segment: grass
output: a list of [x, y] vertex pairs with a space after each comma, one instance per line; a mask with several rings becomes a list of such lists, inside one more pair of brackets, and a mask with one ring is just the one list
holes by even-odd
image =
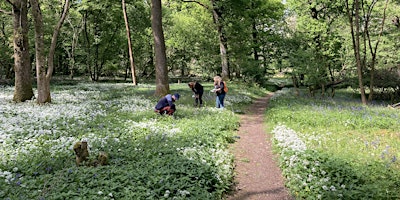
[[400, 156], [400, 114], [397, 110], [388, 108], [384, 102], [377, 103], [367, 106], [363, 106], [358, 99], [352, 99], [348, 89], [337, 91], [337, 97], [321, 99], [317, 98], [309, 98], [305, 95], [295, 96], [293, 90], [281, 90], [270, 101], [266, 116], [273, 137], [275, 149], [280, 156], [280, 165], [283, 171], [287, 186], [298, 199], [400, 199], [400, 164], [398, 160]]
[[[156, 115], [153, 110], [158, 98], [154, 97], [155, 85], [145, 84], [134, 87], [127, 83], [89, 83], [81, 81], [70, 84], [52, 84], [52, 104], [38, 105], [33, 101], [17, 104], [12, 102], [13, 88], [1, 86], [0, 95], [0, 156], [0, 199], [165, 199], [220, 199], [232, 184], [233, 172], [233, 157], [229, 152], [227, 146], [232, 142], [239, 124], [236, 112], [240, 112], [254, 98], [264, 95], [266, 91], [256, 87], [233, 83], [229, 83], [230, 90], [226, 98], [226, 110], [215, 109], [215, 96], [208, 92], [212, 87], [212, 83], [204, 83], [206, 91], [204, 96], [205, 104], [204, 108], [194, 108], [192, 94], [186, 84], [171, 84], [171, 93], [179, 92], [182, 96], [177, 103], [177, 111], [174, 117]], [[106, 151], [109, 155], [109, 165], [97, 167], [76, 167], [73, 149], [74, 142], [88, 140], [92, 160], [99, 151]]]
[[[158, 99], [153, 96], [155, 87], [151, 84], [141, 84], [135, 87], [128, 83], [89, 83], [81, 81], [52, 85], [52, 103], [40, 106], [33, 101], [17, 104], [12, 102], [13, 87], [0, 87], [0, 199], [157, 199], [221, 199], [231, 186], [233, 177], [233, 157], [228, 150], [229, 143], [234, 142], [239, 119], [236, 113], [243, 113], [244, 108], [255, 98], [265, 95], [266, 91], [257, 87], [233, 82], [228, 83], [229, 89], [224, 110], [215, 109], [215, 96], [208, 92], [212, 87], [212, 83], [205, 83], [204, 108], [194, 108], [192, 94], [186, 84], [171, 84], [171, 93], [179, 92], [181, 97], [177, 104], [177, 111], [174, 117], [156, 115], [152, 110]], [[273, 138], [274, 149], [279, 156], [280, 165], [288, 187], [297, 199], [400, 199], [400, 162], [400, 115], [398, 110], [388, 108], [382, 102], [363, 107], [351, 90], [339, 90], [335, 98], [316, 99], [309, 98], [303, 93], [295, 97], [292, 90], [282, 89], [271, 98], [266, 114], [266, 121]], [[97, 167], [76, 167], [72, 148], [74, 143], [81, 140], [88, 140], [92, 160], [100, 150], [109, 153], [109, 165]]]

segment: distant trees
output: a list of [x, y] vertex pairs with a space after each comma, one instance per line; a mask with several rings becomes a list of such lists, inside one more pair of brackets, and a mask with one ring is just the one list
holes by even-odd
[[[296, 1], [289, 1], [288, 10], [290, 14], [287, 19], [289, 23], [292, 23], [290, 28], [292, 32], [287, 38], [292, 41], [288, 46], [298, 43], [296, 49], [289, 51], [288, 64], [294, 76], [301, 74], [305, 74], [305, 84], [311, 88], [323, 88], [328, 85], [335, 86], [335, 83], [347, 83], [358, 89], [361, 95], [361, 100], [363, 104], [367, 104], [367, 94], [369, 94], [369, 101], [373, 100], [373, 92], [378, 89], [374, 83], [374, 71], [377, 69], [386, 69], [395, 67], [399, 65], [399, 59], [394, 59], [392, 55], [398, 55], [398, 50], [395, 49], [397, 39], [395, 39], [398, 34], [395, 30], [395, 25], [385, 23], [385, 18], [389, 17], [395, 20], [396, 12], [399, 8], [397, 3], [384, 0], [358, 0], [330, 1], [324, 0], [308, 1], [304, 0]], [[353, 84], [348, 80], [356, 80], [357, 84]], [[297, 42], [292, 42], [296, 38]], [[388, 50], [393, 53], [387, 53]]]
[[[156, 79], [156, 95], [162, 95], [169, 92], [168, 82], [195, 78], [209, 80], [216, 74], [220, 74], [227, 79], [239, 79], [260, 84], [266, 84], [270, 76], [277, 73], [290, 75], [295, 86], [301, 82], [311, 89], [322, 89], [322, 95], [329, 87], [334, 95], [334, 87], [340, 83], [345, 83], [359, 89], [361, 95], [373, 101], [374, 91], [378, 95], [382, 88], [375, 80], [374, 72], [390, 71], [399, 66], [400, 60], [399, 51], [400, 35], [397, 11], [399, 7], [398, 1], [374, 0], [343, 0], [339, 1], [319, 0], [288, 0], [286, 5], [280, 0], [195, 0], [141, 1], [124, 0], [120, 2], [109, 0], [89, 0], [71, 1], [69, 13], [65, 18], [66, 25], [60, 30], [56, 41], [52, 40], [58, 20], [62, 15], [63, 5], [57, 0], [40, 0], [40, 12], [34, 12], [36, 0], [31, 0], [32, 21], [27, 21], [28, 9], [28, 0], [8, 0], [0, 2], [0, 16], [2, 20], [0, 26], [0, 49], [6, 53], [0, 55], [0, 78], [7, 77], [15, 73], [15, 101], [24, 101], [32, 98], [32, 75], [36, 76], [40, 94], [41, 82], [49, 82], [48, 78], [51, 74], [73, 78], [77, 76], [87, 76], [93, 81], [98, 81], [104, 78], [132, 78], [132, 82], [148, 81]], [[33, 28], [40, 13], [43, 21], [43, 37]], [[47, 102], [51, 99], [49, 95], [40, 95], [40, 101]], [[12, 64], [10, 56], [14, 53], [14, 72], [9, 70]], [[32, 70], [32, 61], [39, 66], [36, 72]], [[41, 53], [28, 51], [35, 48], [42, 48]], [[14, 39], [14, 49], [10, 48], [10, 40]], [[43, 44], [37, 42], [43, 38]], [[359, 17], [355, 16], [357, 9]], [[53, 65], [53, 70], [47, 68]], [[353, 26], [354, 44], [352, 37]]]

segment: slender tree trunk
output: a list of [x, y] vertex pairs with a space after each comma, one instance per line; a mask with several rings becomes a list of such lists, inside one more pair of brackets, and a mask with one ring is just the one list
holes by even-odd
[[27, 18], [28, 11], [27, 4], [27, 0], [15, 0], [12, 5], [13, 7], [13, 24], [14, 34], [13, 38], [14, 52], [14, 60], [15, 82], [15, 88], [14, 92], [13, 101], [18, 102], [23, 102], [32, 99], [34, 96], [32, 88], [31, 68], [31, 64], [29, 54], [28, 31], [28, 16]]
[[216, 4], [216, 0], [211, 0], [212, 9], [211, 7], [211, 9], [206, 5], [198, 1], [194, 0], [181, 0], [184, 2], [196, 3], [201, 6], [208, 10], [211, 10], [212, 12], [214, 23], [216, 24], [218, 33], [219, 35], [220, 51], [221, 61], [222, 73], [221, 75], [224, 80], [229, 79], [230, 79], [229, 61], [227, 53], [228, 52], [227, 39], [224, 32], [222, 20], [222, 12], [220, 7], [219, 9]]
[[222, 69], [222, 73], [221, 75], [224, 80], [229, 79], [230, 79], [229, 64], [227, 53], [227, 48], [228, 50], [227, 43], [227, 38], [226, 38], [224, 33], [222, 21], [222, 16], [221, 9], [216, 6], [216, 2], [215, 0], [211, 0], [211, 2], [213, 6], [212, 13], [213, 11], [213, 17], [214, 21], [217, 26], [217, 30], [219, 35], [220, 48], [221, 64]]
[[152, 28], [154, 40], [155, 61], [156, 75], [156, 87], [155, 96], [162, 96], [170, 92], [168, 81], [168, 71], [166, 63], [166, 52], [165, 41], [162, 26], [162, 17], [161, 0], [151, 0], [151, 16]]
[[87, 71], [89, 74], [92, 81], [94, 81], [94, 70], [91, 65], [92, 64], [91, 59], [91, 45], [89, 35], [89, 29], [87, 21], [88, 19], [88, 11], [85, 11], [84, 20], [84, 31], [86, 47], [86, 52], [87, 54], [86, 59]]
[[259, 57], [257, 45], [258, 43], [257, 31], [255, 21], [253, 21], [252, 24], [252, 34], [253, 46], [254, 44], [253, 49], [254, 59], [255, 61], [259, 61]]
[[73, 31], [73, 35], [71, 39], [71, 49], [68, 48], [70, 47], [66, 47], [65, 49], [68, 55], [68, 71], [70, 79], [73, 79], [74, 77], [75, 65], [75, 52], [77, 44], [78, 44], [79, 36], [83, 29], [84, 19], [82, 19], [82, 24], [78, 28], [74, 26], [70, 20], [67, 20], [70, 26]]
[[382, 36], [385, 22], [386, 18], [386, 12], [389, 1], [390, 0], [386, 0], [384, 9], [383, 16], [382, 20], [381, 27], [378, 38], [376, 42], [375, 47], [372, 45], [370, 37], [368, 33], [368, 44], [372, 57], [371, 63], [370, 82], [370, 93], [368, 97], [368, 100], [371, 101], [373, 100], [374, 90], [373, 91], [374, 86], [375, 66], [377, 54], [377, 50]]
[[[359, 2], [358, 0], [354, 0], [354, 4], [355, 8], [350, 9], [349, 4], [349, 0], [346, 0], [346, 6], [348, 17], [350, 22], [352, 39], [353, 43], [353, 48], [356, 60], [357, 71], [360, 91], [362, 103], [365, 105], [367, 104], [367, 101], [365, 93], [365, 89], [363, 83], [363, 71], [361, 63], [360, 50], [360, 43], [359, 32], [360, 34], [359, 27], [360, 27], [359, 20], [359, 10], [360, 10], [359, 6]], [[353, 12], [354, 10], [355, 16], [354, 15], [355, 20], [353, 23]], [[356, 30], [354, 32], [354, 28], [355, 26]]]
[[137, 85], [136, 79], [135, 66], [133, 53], [131, 41], [131, 37], [129, 23], [127, 15], [126, 8], [125, 0], [122, 0], [122, 5], [124, 18], [126, 29], [128, 44], [129, 56], [131, 71], [132, 75], [132, 79], [133, 85]]
[[59, 32], [67, 14], [69, 7], [69, 0], [65, 0], [64, 10], [62, 15], [59, 21], [54, 29], [53, 35], [51, 41], [51, 45], [49, 50], [49, 54], [47, 58], [47, 65], [46, 67], [45, 57], [44, 34], [44, 28], [43, 19], [40, 7], [39, 0], [30, 0], [32, 8], [32, 13], [34, 21], [35, 33], [35, 48], [36, 60], [37, 82], [37, 87], [38, 93], [37, 102], [40, 104], [47, 103], [51, 102], [50, 87], [50, 82], [54, 68], [54, 57], [57, 40]]

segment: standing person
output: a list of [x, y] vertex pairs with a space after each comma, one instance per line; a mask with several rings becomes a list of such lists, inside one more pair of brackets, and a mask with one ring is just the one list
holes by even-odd
[[174, 103], [174, 102], [179, 99], [180, 95], [177, 93], [173, 94], [175, 95], [168, 94], [160, 99], [156, 105], [154, 111], [161, 114], [162, 116], [163, 114], [174, 115], [172, 114], [176, 111], [176, 107]]
[[220, 76], [215, 76], [214, 79], [214, 89], [212, 91], [216, 93], [217, 97], [216, 98], [216, 107], [219, 108], [224, 108], [224, 100], [226, 93], [224, 90], [225, 84]]
[[200, 83], [196, 82], [189, 82], [188, 85], [194, 93], [195, 101], [195, 106], [197, 107], [199, 104], [199, 107], [202, 107], [203, 103], [202, 96], [204, 92], [203, 86]]

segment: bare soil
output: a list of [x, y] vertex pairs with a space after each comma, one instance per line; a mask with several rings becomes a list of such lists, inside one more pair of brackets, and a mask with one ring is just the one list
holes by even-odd
[[268, 95], [253, 102], [241, 117], [240, 126], [238, 133], [239, 138], [232, 146], [231, 150], [235, 156], [235, 184], [233, 189], [234, 191], [225, 199], [230, 200], [291, 200], [295, 199], [289, 193], [285, 186], [281, 171], [277, 163], [277, 156], [273, 154], [270, 138], [270, 134], [266, 134], [264, 123], [264, 113], [267, 108], [269, 99], [272, 95]]

